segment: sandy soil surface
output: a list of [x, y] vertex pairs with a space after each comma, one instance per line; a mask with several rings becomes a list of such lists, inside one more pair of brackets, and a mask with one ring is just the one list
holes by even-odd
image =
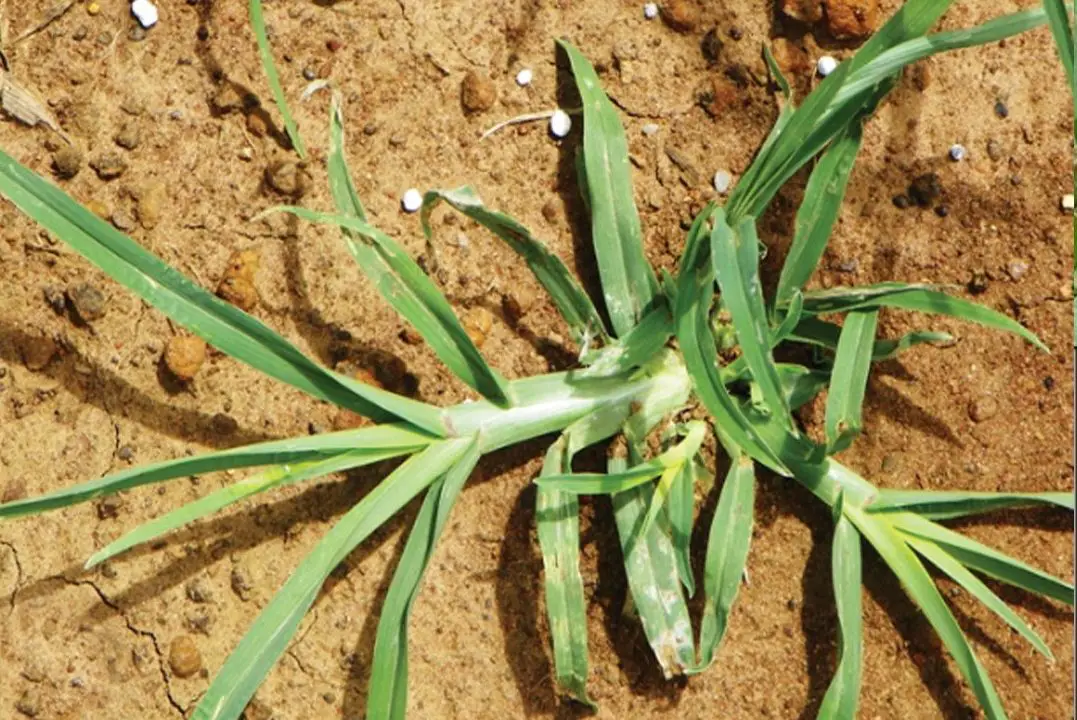
[[[658, 266], [672, 269], [683, 245], [683, 222], [708, 198], [714, 170], [743, 171], [777, 113], [775, 99], [762, 84], [761, 44], [777, 36], [790, 39], [784, 56], [803, 91], [811, 81], [810, 63], [797, 69], [797, 47], [810, 57], [851, 52], [821, 32], [779, 21], [769, 0], [702, 2], [699, 22], [683, 33], [644, 18], [637, 2], [384, 0], [307, 2], [275, 0], [266, 7], [287, 94], [295, 100], [311, 78], [326, 77], [344, 93], [355, 182], [375, 221], [417, 255], [424, 251], [417, 218], [397, 209], [403, 189], [475, 185], [487, 204], [519, 217], [594, 286], [595, 270], [582, 233], [570, 159], [577, 133], [558, 145], [539, 124], [510, 129], [480, 143], [480, 132], [500, 118], [554, 107], [560, 85], [553, 38], [566, 35], [594, 61], [627, 126], [648, 253]], [[953, 322], [888, 312], [881, 326], [889, 336], [924, 326], [954, 333], [950, 348], [921, 348], [877, 368], [870, 385], [865, 436], [843, 458], [884, 486], [992, 490], [1072, 489], [1071, 217], [1058, 211], [1059, 196], [1070, 186], [1071, 107], [1047, 30], [921, 63], [871, 121], [839, 225], [816, 282], [824, 286], [894, 280], [952, 283], [1026, 324], [1055, 350], [1043, 355], [1016, 338]], [[284, 147], [241, 0], [165, 1], [158, 28], [135, 31], [122, 0], [100, 0], [99, 15], [80, 3], [39, 33], [7, 49], [13, 77], [43, 98], [83, 153], [77, 176], [56, 182], [206, 287], [216, 288], [236, 250], [258, 253], [255, 314], [325, 363], [372, 369], [383, 382], [440, 405], [465, 398], [462, 387], [404, 329], [351, 262], [336, 233], [276, 218], [251, 223], [253, 215], [282, 199], [264, 184], [267, 166], [294, 158]], [[180, 480], [100, 503], [0, 525], [0, 718], [171, 718], [190, 708], [256, 614], [329, 524], [378, 478], [382, 468], [271, 494], [85, 574], [80, 565], [93, 550], [147, 519], [233, 480], [224, 474]], [[0, 218], [0, 496], [12, 499], [93, 478], [128, 465], [332, 427], [334, 411], [214, 353], [190, 385], [180, 388], [161, 370], [162, 349], [179, 330], [3, 203]], [[830, 519], [807, 493], [773, 477], [761, 478], [750, 568], [715, 668], [684, 683], [661, 679], [636, 621], [622, 616], [625, 589], [610, 508], [604, 501], [586, 505], [582, 551], [591, 625], [592, 687], [602, 718], [813, 718], [834, 666], [836, 627], [829, 580]], [[580, 710], [559, 703], [553, 686], [530, 487], [547, 440], [488, 457], [462, 495], [412, 618], [410, 703], [413, 718], [575, 717]], [[249, 720], [361, 717], [378, 608], [414, 506], [346, 560], [257, 696]], [[495, 366], [510, 378], [544, 372], [572, 360], [566, 330], [518, 260], [494, 238], [439, 211], [440, 285], [462, 313], [484, 306], [496, 316], [483, 348]], [[929, 628], [876, 557], [866, 559], [864, 718], [977, 718], [974, 701]], [[982, 607], [940, 580], [1014, 718], [1072, 718], [1073, 624], [1066, 609], [1005, 589], [999, 591], [1054, 648], [1056, 662], [1045, 661]], [[961, 530], [1072, 581], [1071, 516], [1035, 512], [987, 517]], [[329, 209], [324, 163], [328, 93], [292, 105], [312, 155], [307, 207]], [[0, 147], [39, 172], [52, 175], [56, 138], [8, 119], [0, 124]], [[762, 226], [773, 264], [788, 244], [803, 177], [786, 188]], [[895, 206], [890, 199], [920, 173], [938, 172], [947, 214]], [[954, 29], [1035, 4], [1029, 0], [956, 2], [941, 26]], [[472, 69], [490, 78], [497, 96], [489, 110], [468, 114], [461, 109], [461, 80]], [[52, 2], [0, 3], [9, 40], [37, 23]], [[92, 302], [86, 282], [103, 293], [102, 317], [77, 322], [64, 293]], [[708, 115], [697, 101], [701, 91], [731, 77], [745, 80]], [[723, 44], [713, 64], [700, 50], [712, 27]], [[519, 323], [500, 311], [507, 297], [526, 307]], [[519, 89], [512, 78], [524, 66], [534, 70], [534, 84]], [[955, 141], [969, 148], [965, 163], [945, 157]], [[803, 414], [809, 427], [822, 421], [821, 405]]]

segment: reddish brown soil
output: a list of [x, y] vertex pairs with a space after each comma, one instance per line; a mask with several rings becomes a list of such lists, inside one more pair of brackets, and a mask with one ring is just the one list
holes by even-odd
[[[919, 326], [951, 331], [959, 340], [949, 348], [920, 348], [878, 368], [871, 381], [865, 435], [843, 459], [884, 486], [992, 490], [1072, 489], [1071, 219], [1056, 207], [1070, 183], [1071, 108], [1047, 30], [928, 61], [918, 87], [908, 78], [872, 121], [820, 284], [897, 280], [967, 284], [976, 273], [988, 280], [978, 300], [1020, 319], [1055, 350], [1046, 356], [1013, 337], [954, 322], [891, 313], [882, 324], [888, 336]], [[403, 189], [474, 184], [488, 204], [516, 215], [595, 287], [586, 241], [569, 220], [578, 212], [569, 154], [534, 124], [477, 140], [496, 119], [553, 107], [559, 92], [553, 39], [564, 34], [604, 69], [603, 83], [625, 114], [648, 253], [661, 267], [672, 268], [683, 243], [682, 221], [708, 197], [709, 176], [719, 167], [742, 173], [777, 111], [762, 86], [722, 91], [717, 120], [695, 105], [696, 91], [737, 62], [761, 77], [760, 44], [780, 31], [820, 53], [812, 36], [775, 24], [770, 0], [706, 2], [698, 28], [685, 34], [644, 19], [636, 1], [292, 2], [266, 6], [288, 96], [299, 97], [304, 67], [326, 75], [344, 93], [356, 183], [376, 223], [416, 254], [424, 252], [417, 219], [397, 211]], [[14, 77], [49, 101], [64, 128], [90, 156], [116, 151], [129, 165], [122, 177], [105, 183], [88, 167], [60, 185], [82, 201], [133, 214], [137, 190], [158, 181], [168, 190], [155, 228], [132, 230], [135, 238], [207, 287], [216, 287], [235, 250], [259, 252], [257, 315], [323, 361], [371, 365], [404, 386], [396, 357], [422, 399], [446, 405], [465, 395], [427, 350], [401, 338], [403, 327], [360, 275], [334, 232], [278, 219], [250, 223], [252, 215], [278, 201], [262, 188], [265, 167], [291, 157], [276, 139], [275, 119], [242, 1], [163, 2], [161, 24], [141, 40], [131, 40], [126, 1], [104, 0], [96, 17], [81, 3], [39, 34], [7, 50]], [[79, 570], [87, 555], [129, 528], [229, 481], [225, 475], [194, 478], [129, 493], [118, 508], [87, 506], [0, 525], [0, 718], [36, 702], [39, 718], [169, 718], [191, 707], [255, 615], [326, 528], [380, 475], [373, 471], [270, 495], [86, 574]], [[0, 493], [7, 499], [54, 489], [138, 463], [330, 426], [334, 412], [221, 355], [211, 355], [191, 386], [179, 389], [159, 368], [162, 351], [177, 329], [4, 204], [0, 208]], [[829, 517], [806, 492], [767, 476], [760, 483], [750, 568], [715, 668], [686, 682], [662, 681], [635, 621], [621, 616], [625, 590], [609, 507], [598, 501], [586, 511], [583, 553], [591, 616], [592, 689], [603, 717], [812, 718], [834, 667], [835, 618], [829, 587]], [[412, 618], [410, 704], [416, 718], [573, 717], [554, 695], [530, 487], [546, 443], [537, 441], [484, 460], [453, 516]], [[377, 611], [411, 511], [350, 556], [263, 687], [251, 719], [361, 717]], [[927, 625], [879, 560], [866, 560], [864, 718], [974, 718], [974, 701]], [[499, 311], [504, 297], [538, 294], [522, 263], [492, 237], [439, 213], [440, 285], [459, 309], [486, 305], [497, 315], [483, 351], [509, 377], [545, 372], [571, 356], [564, 327], [541, 298], [515, 326]], [[1015, 591], [999, 590], [1055, 650], [1049, 663], [964, 593], [952, 596], [958, 615], [1014, 718], [1072, 718], [1073, 626], [1068, 610]], [[1059, 512], [998, 515], [962, 525], [963, 531], [1072, 581], [1071, 518]], [[312, 153], [309, 208], [329, 209], [324, 170], [328, 93], [292, 105]], [[51, 310], [45, 292], [90, 281], [106, 294], [106, 315], [87, 327]], [[49, 134], [8, 121], [0, 122], [0, 147], [40, 173], [50, 173]], [[926, 170], [940, 173], [950, 215], [894, 207], [889, 198]], [[790, 184], [762, 225], [774, 261], [788, 242], [802, 178]], [[487, 113], [463, 114], [459, 84], [469, 69], [491, 76], [499, 98]], [[1035, 2], [958, 2], [942, 26], [963, 27]], [[174, 637], [192, 634], [206, 670], [184, 679], [172, 675], [167, 656]], [[51, 2], [0, 3], [8, 39], [32, 25]], [[43, 335], [58, 343], [58, 355], [38, 371], [23, 362]], [[716, 68], [699, 51], [703, 31], [716, 26], [725, 44]], [[687, 188], [662, 149], [673, 147], [698, 171], [698, 184]], [[255, 94], [263, 109], [218, 113], [232, 91]], [[987, 396], [998, 406], [992, 418], [973, 423], [968, 407]], [[112, 140], [128, 124], [142, 134], [135, 150], [120, 149]], [[229, 589], [236, 568], [251, 581], [247, 601]], [[522, 90], [511, 79], [522, 65], [535, 69], [535, 84]], [[954, 141], [967, 145], [971, 158], [957, 165], [944, 156]], [[1004, 120], [993, 111], [998, 98], [1010, 109]]]

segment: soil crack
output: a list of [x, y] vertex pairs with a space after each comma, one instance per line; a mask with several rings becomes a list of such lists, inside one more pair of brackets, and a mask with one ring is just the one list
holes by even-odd
[[21, 588], [23, 577], [23, 570], [17, 549], [13, 543], [4, 540], [0, 540], [0, 546], [7, 547], [11, 551], [16, 570], [16, 579], [15, 586], [11, 594], [9, 601], [9, 615], [13, 613], [15, 608], [17, 594]]
[[165, 658], [156, 634], [152, 631], [143, 629], [134, 625], [120, 606], [106, 595], [92, 580], [87, 579], [73, 580], [62, 575], [58, 578], [70, 585], [87, 586], [93, 589], [103, 604], [116, 612], [124, 621], [129, 631], [136, 635], [150, 639], [157, 656], [159, 670], [169, 703], [174, 708], [181, 718], [186, 717], [186, 712], [183, 706], [173, 695], [170, 681], [165, 668]]

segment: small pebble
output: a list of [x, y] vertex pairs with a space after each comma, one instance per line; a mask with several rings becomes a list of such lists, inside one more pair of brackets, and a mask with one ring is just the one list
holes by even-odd
[[571, 130], [572, 124], [571, 117], [561, 109], [557, 109], [550, 118], [549, 128], [552, 135], [557, 138], [563, 138], [567, 136]]
[[1069, 193], [1062, 196], [1060, 202], [1060, 206], [1063, 211], [1069, 212], [1073, 212], [1075, 205], [1075, 197], [1073, 193]]
[[309, 66], [304, 68], [302, 72], [303, 78], [308, 81], [314, 81], [317, 77], [317, 73], [315, 69]]
[[533, 79], [533, 71], [528, 68], [523, 68], [517, 74], [515, 80], [518, 86], [523, 87], [530, 85]]
[[128, 150], [133, 150], [137, 148], [140, 143], [141, 137], [141, 133], [137, 125], [131, 121], [123, 125], [121, 129], [114, 137], [115, 143], [121, 147]]
[[641, 131], [645, 136], [651, 136], [655, 134], [659, 131], [659, 126], [654, 123], [648, 123], [642, 126]]
[[720, 57], [724, 44], [720, 37], [716, 28], [711, 28], [704, 36], [701, 42], [701, 51], [705, 59], [712, 65], [717, 63]]
[[83, 321], [90, 322], [102, 318], [106, 313], [106, 299], [104, 295], [97, 287], [90, 283], [78, 283], [68, 288], [67, 295], [74, 310]]
[[993, 161], [998, 161], [1003, 157], [1004, 151], [1002, 144], [999, 141], [992, 139], [987, 142], [986, 149], [989, 158]]
[[969, 405], [968, 412], [970, 419], [977, 423], [989, 420], [997, 415], [999, 409], [997, 401], [991, 395], [984, 395], [971, 402]]
[[83, 161], [83, 154], [76, 146], [69, 144], [65, 144], [56, 151], [53, 155], [53, 163], [57, 176], [63, 179], [70, 179], [76, 176], [81, 169]]
[[173, 376], [184, 382], [190, 382], [196, 375], [206, 360], [206, 343], [196, 336], [178, 336], [172, 338], [169, 342], [164, 355], [165, 366]]
[[658, 17], [659, 11], [658, 5], [655, 3], [646, 3], [643, 7], [643, 14], [646, 19], [651, 20]]
[[933, 210], [938, 217], [943, 218], [947, 217], [949, 214], [949, 210], [948, 206], [944, 205], [939, 205]]
[[66, 300], [63, 292], [58, 286], [46, 286], [43, 292], [45, 300], [56, 313], [62, 315], [66, 308]]
[[910, 199], [907, 195], [903, 194], [898, 194], [893, 197], [892, 201], [895, 207], [899, 209], [907, 209], [911, 203]]
[[158, 22], [159, 16], [158, 9], [151, 0], [134, 0], [131, 5], [131, 12], [143, 28], [150, 28]]
[[409, 213], [413, 213], [417, 211], [421, 208], [423, 199], [419, 190], [412, 188], [406, 191], [402, 197], [401, 204], [404, 211]]
[[185, 593], [188, 599], [195, 603], [204, 604], [212, 601], [213, 597], [212, 588], [204, 578], [196, 578], [187, 583], [185, 589]]
[[128, 39], [134, 42], [140, 42], [146, 38], [147, 32], [145, 28], [140, 25], [136, 25], [131, 27], [128, 33]]
[[995, 103], [994, 108], [995, 114], [1000, 118], [1004, 119], [1008, 117], [1009, 111], [1007, 105], [1002, 101], [1000, 100]]
[[692, 32], [700, 22], [700, 10], [693, 0], [665, 0], [661, 6], [660, 11], [663, 19], [669, 27], [679, 32]]
[[39, 691], [35, 688], [28, 688], [22, 695], [15, 705], [16, 710], [21, 714], [27, 717], [33, 718], [37, 717], [40, 711], [41, 701], [41, 696]]
[[718, 170], [713, 177], [713, 185], [715, 190], [720, 194], [726, 194], [730, 188], [733, 180], [732, 176], [727, 170]]
[[255, 276], [260, 264], [260, 257], [258, 251], [251, 249], [236, 252], [230, 257], [226, 268], [217, 289], [217, 295], [244, 311], [250, 312], [259, 304], [260, 298], [255, 285]]
[[183, 635], [174, 639], [170, 646], [169, 663], [173, 672], [177, 677], [186, 678], [193, 676], [202, 669], [202, 659], [194, 639], [188, 635]]
[[973, 272], [971, 277], [966, 287], [971, 294], [976, 295], [982, 294], [988, 290], [989, 284], [989, 279], [986, 273], [982, 270], [978, 270]]
[[826, 77], [832, 73], [838, 66], [838, 61], [833, 57], [828, 55], [824, 55], [817, 60], [816, 70], [820, 77]]
[[1012, 260], [1007, 266], [1007, 273], [1014, 282], [1018, 281], [1026, 274], [1030, 267], [1030, 265], [1026, 262], [1018, 260]]
[[117, 452], [117, 456], [120, 460], [129, 461], [134, 457], [134, 451], [132, 447], [128, 445], [123, 445]]
[[97, 2], [92, 2], [87, 5], [86, 11], [89, 15], [94, 16], [98, 15], [100, 12], [100, 4]]
[[121, 207], [112, 212], [110, 219], [114, 226], [118, 229], [124, 232], [128, 232], [135, 228], [136, 222], [134, 217], [131, 212]]
[[91, 166], [102, 180], [110, 180], [121, 176], [127, 168], [127, 164], [125, 160], [117, 154], [113, 152], [110, 152], [99, 155], [90, 161]]
[[461, 84], [461, 103], [465, 111], [469, 113], [483, 112], [491, 109], [496, 102], [497, 98], [496, 86], [489, 78], [474, 71], [469, 71], [465, 76]]
[[113, 495], [102, 499], [96, 506], [97, 515], [100, 520], [115, 519], [123, 505], [123, 499], [117, 495]]
[[42, 369], [50, 363], [57, 353], [58, 349], [54, 340], [47, 336], [27, 336], [20, 346], [20, 354], [26, 367], [32, 371], [37, 371]]
[[291, 161], [277, 161], [267, 167], [264, 177], [269, 188], [283, 195], [294, 197], [300, 197], [305, 194], [310, 185], [311, 178], [307, 171], [296, 163]]
[[942, 193], [942, 186], [936, 173], [926, 173], [915, 177], [910, 184], [908, 190], [909, 197], [920, 207], [929, 207]]
[[249, 600], [253, 587], [250, 573], [244, 566], [238, 565], [231, 570], [230, 582], [232, 590], [241, 600], [245, 601]]
[[481, 348], [485, 342], [492, 329], [494, 319], [492, 313], [484, 307], [480, 306], [476, 306], [466, 311], [462, 318], [462, 324], [468, 336], [474, 343], [476, 347]]
[[958, 162], [967, 158], [967, 150], [962, 144], [953, 144], [949, 150], [949, 156], [952, 161]]

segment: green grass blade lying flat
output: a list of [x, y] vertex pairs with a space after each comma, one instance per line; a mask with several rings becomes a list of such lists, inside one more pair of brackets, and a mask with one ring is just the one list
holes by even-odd
[[[588, 656], [586, 603], [579, 567], [579, 511], [578, 498], [572, 494], [540, 486], [537, 491], [536, 512], [539, 539], [543, 557], [545, 594], [555, 663], [555, 673], [559, 687], [575, 700], [595, 707], [586, 690], [589, 663]], [[562, 473], [569, 468], [570, 462], [566, 447], [567, 439], [563, 437], [548, 450], [542, 470], [543, 475]]]
[[862, 407], [872, 360], [878, 310], [852, 312], [847, 315], [837, 348], [827, 399], [825, 421], [828, 455], [846, 449], [860, 432], [862, 424]]
[[867, 508], [871, 512], [908, 511], [930, 520], [944, 520], [1008, 509], [1053, 506], [1074, 510], [1074, 496], [1073, 492], [1005, 493], [954, 491], [897, 490], [883, 489]]
[[627, 141], [616, 110], [602, 90], [597, 74], [584, 56], [568, 42], [558, 41], [570, 61], [583, 106], [583, 160], [586, 178], [586, 194], [592, 218], [592, 234], [605, 301], [615, 334], [621, 338], [640, 320], [653, 303], [658, 289], [656, 277], [643, 252], [641, 227], [633, 196]]
[[249, 11], [251, 25], [256, 38], [263, 68], [265, 73], [275, 102], [280, 112], [289, 138], [298, 155], [302, 158], [306, 157], [305, 149], [296, 124], [291, 114], [276, 68], [268, 38], [261, 0], [250, 0]]
[[408, 459], [341, 518], [322, 538], [261, 613], [220, 670], [191, 716], [193, 720], [234, 720], [238, 718], [272, 666], [284, 651], [329, 574], [357, 546], [419, 493], [449, 469], [467, 451], [471, 438], [440, 441]]
[[[837, 349], [841, 331], [841, 326], [813, 316], [804, 316], [788, 337], [793, 341], [833, 350]], [[914, 346], [925, 343], [947, 343], [952, 341], [953, 337], [947, 333], [928, 331], [912, 331], [896, 339], [879, 339], [875, 341], [871, 359], [876, 362], [891, 359]]]
[[407, 451], [399, 450], [378, 450], [372, 451], [352, 450], [336, 456], [299, 463], [279, 465], [262, 471], [254, 475], [224, 487], [139, 526], [97, 552], [87, 560], [85, 567], [90, 568], [131, 548], [157, 538], [173, 530], [256, 494], [275, 488], [370, 464], [402, 455]]
[[445, 434], [436, 409], [333, 373], [310, 360], [289, 342], [255, 318], [207, 292], [33, 172], [0, 151], [0, 192], [43, 228], [61, 239], [115, 280], [177, 322], [222, 351], [272, 377], [312, 395], [379, 421], [401, 418], [439, 435]]
[[794, 427], [771, 352], [770, 335], [759, 277], [759, 244], [754, 219], [747, 218], [734, 229], [727, 224], [724, 211], [718, 208], [713, 215], [714, 227], [710, 237], [712, 264], [721, 289], [722, 300], [732, 317], [740, 347], [753, 379], [761, 388], [764, 401], [772, 417], [789, 428]]
[[478, 442], [473, 441], [448, 472], [428, 489], [419, 513], [413, 525], [383, 604], [377, 630], [367, 704], [367, 719], [403, 720], [406, 716], [408, 683], [408, 622], [422, 579], [455, 501], [480, 458]]
[[[831, 104], [834, 109], [846, 106], [897, 73], [903, 68], [913, 63], [939, 53], [993, 43], [1036, 28], [1048, 19], [1043, 9], [1031, 9], [998, 17], [972, 28], [951, 31], [920, 37], [913, 37], [907, 33], [906, 39], [881, 53], [869, 62], [854, 70]], [[933, 22], [919, 25], [919, 31], [911, 34], [922, 34]]]
[[718, 368], [718, 359], [713, 336], [708, 320], [709, 309], [714, 293], [714, 272], [710, 260], [710, 245], [704, 225], [713, 210], [712, 205], [696, 218], [690, 230], [677, 281], [676, 305], [674, 315], [678, 342], [698, 397], [735, 445], [742, 448], [755, 459], [778, 473], [788, 477], [791, 473], [779, 456], [764, 440], [725, 388], [724, 380]]
[[975, 654], [933, 580], [917, 557], [907, 546], [902, 536], [883, 515], [866, 515], [862, 510], [846, 504], [846, 514], [860, 532], [874, 547], [900, 581], [905, 591], [918, 606], [934, 628], [976, 696], [990, 720], [1005, 720], [1006, 715], [996, 691], [984, 668]]
[[809, 292], [805, 294], [805, 314], [823, 314], [889, 307], [948, 316], [1018, 335], [1042, 350], [1050, 352], [1037, 336], [1012, 319], [990, 308], [919, 285], [908, 285], [900, 283], [882, 283], [878, 285]]
[[731, 452], [731, 465], [723, 484], [708, 536], [704, 575], [704, 609], [701, 623], [699, 661], [692, 671], [699, 672], [710, 666], [727, 627], [729, 616], [745, 571], [754, 520], [755, 475], [752, 460], [732, 446], [726, 446]]
[[1064, 603], [1070, 606], [1074, 605], [1074, 586], [989, 547], [931, 521], [910, 513], [886, 513], [873, 515], [873, 517], [885, 518], [895, 527], [905, 533], [934, 543], [962, 564], [997, 580]]
[[384, 299], [421, 334], [437, 355], [455, 375], [490, 401], [502, 407], [510, 404], [507, 384], [487, 363], [460, 323], [448, 302], [437, 287], [402, 248], [388, 236], [356, 217], [321, 213], [294, 206], [280, 206], [266, 212], [284, 211], [310, 222], [335, 225], [352, 232], [345, 235], [347, 246], [365, 274], [372, 280]]
[[775, 300], [775, 306], [783, 306], [790, 302], [794, 293], [804, 287], [813, 274], [826, 247], [839, 213], [853, 165], [862, 141], [861, 123], [852, 123], [848, 129], [838, 136], [822, 155], [809, 177], [802, 202], [796, 216], [793, 242], [782, 268]]
[[934, 543], [907, 534], [905, 538], [909, 546], [943, 572], [1000, 617], [1031, 644], [1035, 649], [1049, 659], [1054, 659], [1050, 650], [1044, 642], [1016, 613], [976, 576]]
[[313, 436], [266, 442], [190, 457], [185, 457], [132, 468], [81, 484], [64, 488], [36, 497], [17, 500], [0, 506], [0, 519], [35, 514], [84, 502], [134, 488], [175, 478], [225, 470], [270, 465], [316, 461], [352, 450], [363, 449], [372, 452], [384, 451], [403, 455], [421, 449], [433, 441], [433, 437], [401, 424], [372, 427]]
[[842, 514], [840, 501], [834, 511], [837, 516], [832, 552], [832, 578], [839, 625], [840, 644], [838, 666], [833, 679], [821, 704], [817, 717], [821, 720], [856, 718], [862, 677], [863, 639], [861, 588], [862, 579], [861, 542], [860, 534], [849, 520]]
[[547, 292], [569, 327], [575, 341], [581, 344], [588, 338], [597, 336], [604, 339], [608, 337], [608, 333], [598, 312], [588, 296], [562, 261], [548, 250], [544, 244], [534, 238], [529, 230], [509, 216], [486, 208], [473, 188], [466, 186], [453, 190], [436, 190], [425, 193], [421, 213], [421, 221], [424, 233], [428, 241], [433, 237], [429, 221], [430, 212], [442, 201], [494, 233], [523, 258], [539, 282]]
[[[653, 501], [652, 487], [645, 485], [612, 495], [615, 518], [632, 599], [649, 643], [665, 676], [669, 677], [689, 671], [694, 665], [694, 642], [689, 614], [682, 590], [680, 575], [675, 564], [671, 562], [674, 552], [668, 529], [663, 522], [653, 523], [645, 534], [640, 532], [646, 511]], [[613, 474], [624, 472], [627, 465], [625, 458], [610, 458], [607, 469]]]
[[677, 472], [668, 496], [667, 505], [670, 528], [678, 572], [689, 598], [695, 594], [695, 582], [691, 564], [690, 550], [693, 520], [694, 520], [696, 465], [693, 461], [682, 466]]

